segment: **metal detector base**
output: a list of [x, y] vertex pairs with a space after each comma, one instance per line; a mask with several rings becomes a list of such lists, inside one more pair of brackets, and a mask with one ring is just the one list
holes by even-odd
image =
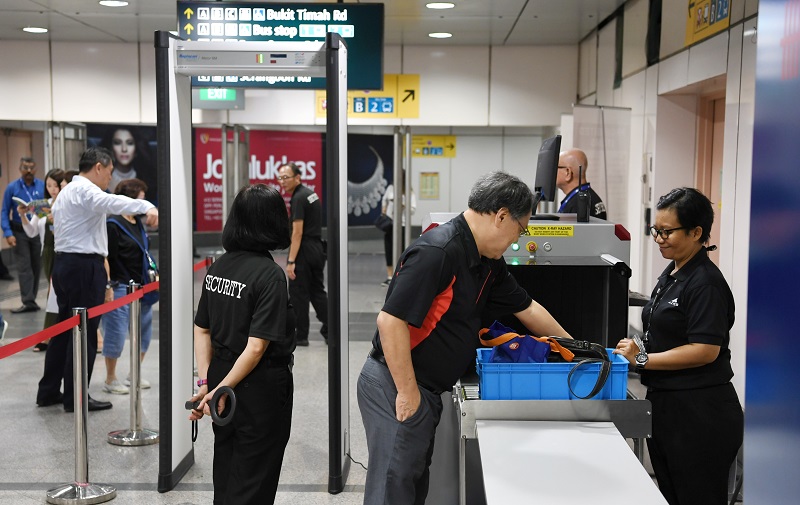
[[87, 504], [94, 504], [103, 503], [116, 498], [116, 488], [106, 484], [96, 484], [88, 483], [84, 484], [72, 483], [62, 485], [47, 491], [47, 503], [58, 505]]
[[156, 431], [145, 429], [135, 431], [133, 430], [128, 429], [111, 432], [109, 432], [107, 442], [113, 445], [124, 446], [138, 446], [151, 445], [159, 442], [159, 435]]

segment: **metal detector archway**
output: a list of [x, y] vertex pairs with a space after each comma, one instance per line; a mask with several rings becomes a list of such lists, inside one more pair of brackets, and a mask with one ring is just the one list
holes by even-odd
[[[348, 323], [347, 213], [346, 209], [347, 181], [347, 50], [339, 34], [328, 33], [325, 42], [202, 42], [181, 40], [167, 32], [155, 32], [156, 61], [159, 211], [160, 215], [159, 250], [161, 265], [160, 290], [160, 325], [159, 332], [160, 370], [159, 431], [161, 435], [159, 459], [158, 491], [163, 492], [173, 489], [194, 462], [193, 444], [183, 403], [192, 396], [193, 358], [192, 182], [191, 101], [191, 75], [287, 76], [326, 77], [327, 105], [326, 171], [327, 175], [329, 331], [329, 493], [337, 493], [343, 490], [349, 470], [349, 437], [348, 356], [349, 352]], [[271, 53], [283, 57], [270, 60]]]

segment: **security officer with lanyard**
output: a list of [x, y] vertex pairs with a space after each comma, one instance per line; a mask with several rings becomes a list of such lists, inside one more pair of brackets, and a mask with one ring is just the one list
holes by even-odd
[[602, 200], [587, 181], [586, 175], [588, 166], [588, 161], [584, 152], [578, 149], [572, 149], [560, 152], [556, 183], [558, 188], [566, 194], [560, 205], [558, 213], [578, 213], [578, 199], [574, 197], [581, 191], [586, 191], [590, 198], [590, 216], [605, 220], [607, 219], [606, 206]]

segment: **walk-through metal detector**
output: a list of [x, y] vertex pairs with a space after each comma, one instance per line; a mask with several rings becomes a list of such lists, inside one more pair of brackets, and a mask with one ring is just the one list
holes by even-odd
[[[239, 190], [250, 181], [248, 166], [249, 159], [250, 133], [249, 128], [241, 125], [231, 125], [223, 124], [221, 128], [223, 193], [222, 204], [222, 223], [226, 222], [231, 204]], [[231, 140], [228, 139], [228, 131], [232, 132]]]
[[[210, 42], [184, 41], [166, 32], [155, 32], [157, 104], [159, 211], [160, 215], [159, 248], [161, 267], [159, 348], [160, 354], [160, 445], [158, 491], [163, 492], [173, 489], [194, 462], [190, 425], [183, 404], [193, 393], [193, 304], [192, 231], [191, 75], [231, 76], [281, 75], [327, 77], [327, 147], [326, 151], [328, 236], [329, 348], [329, 493], [337, 493], [343, 490], [349, 469], [349, 445], [348, 294], [346, 189], [347, 131], [346, 102], [347, 80], [347, 50], [338, 34], [328, 33], [325, 42]], [[281, 54], [281, 58], [270, 59], [269, 54]]]

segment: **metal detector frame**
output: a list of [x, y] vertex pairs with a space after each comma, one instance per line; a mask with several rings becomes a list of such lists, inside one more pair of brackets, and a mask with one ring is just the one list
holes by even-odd
[[[328, 235], [329, 341], [329, 492], [333, 494], [343, 491], [349, 470], [349, 369], [347, 244], [348, 240], [346, 200], [347, 168], [347, 49], [340, 35], [328, 32], [325, 43], [301, 42], [278, 43], [274, 42], [210, 42], [184, 41], [167, 32], [155, 32], [157, 103], [158, 176], [160, 224], [159, 235], [159, 251], [161, 264], [159, 348], [160, 354], [160, 434], [158, 492], [165, 492], [174, 488], [195, 461], [191, 435], [183, 404], [193, 395], [193, 336], [192, 203], [191, 75], [300, 75], [325, 78], [328, 96], [326, 154]], [[296, 57], [281, 59], [279, 64], [273, 64], [269, 58], [257, 59], [257, 55], [271, 53], [295, 53]]]

